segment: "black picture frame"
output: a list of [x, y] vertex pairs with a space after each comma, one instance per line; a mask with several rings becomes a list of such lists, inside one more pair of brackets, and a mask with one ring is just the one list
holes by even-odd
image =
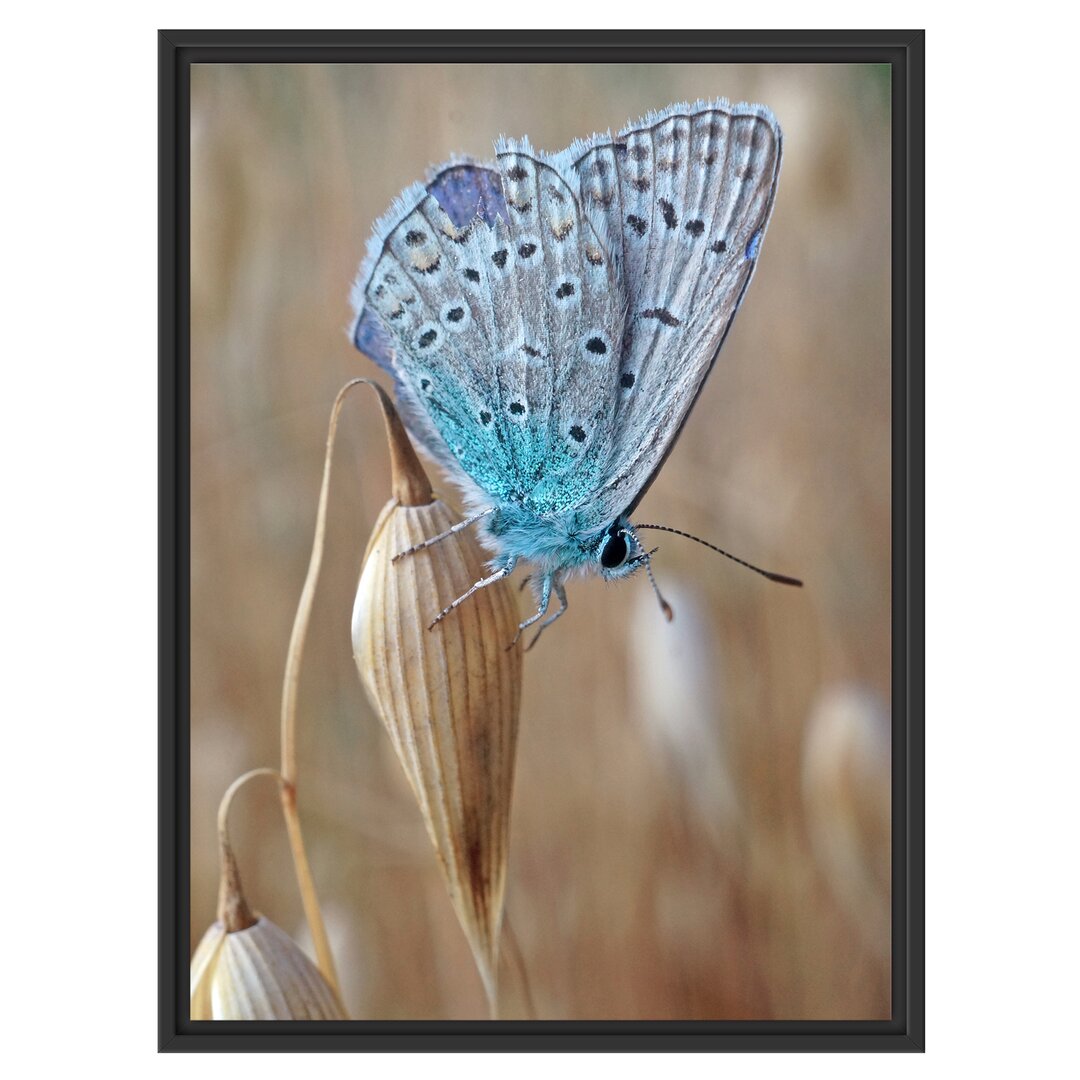
[[[159, 1048], [171, 1051], [329, 1050], [650, 1051], [922, 1051], [924, 1045], [924, 32], [920, 31], [424, 32], [163, 30], [159, 32], [159, 903]], [[889, 1021], [493, 1021], [191, 1022], [187, 1008], [189, 859], [189, 418], [189, 94], [192, 63], [347, 62], [466, 62], [496, 59], [524, 62], [873, 62], [892, 66], [892, 193], [893, 803], [893, 910], [892, 1017]]]

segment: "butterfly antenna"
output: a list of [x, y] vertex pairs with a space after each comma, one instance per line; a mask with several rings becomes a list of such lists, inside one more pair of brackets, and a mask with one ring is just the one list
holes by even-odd
[[663, 531], [684, 537], [696, 542], [765, 577], [774, 582], [796, 587], [803, 587], [803, 582], [798, 579], [763, 569], [726, 551], [711, 543], [684, 531], [663, 525], [655, 524], [639, 524], [635, 523], [632, 528], [647, 530]]
[[645, 562], [647, 575], [667, 622], [673, 621], [674, 615], [672, 607], [662, 594], [659, 589], [651, 567], [651, 557], [646, 557]]
[[659, 589], [651, 567], [651, 556], [659, 549], [655, 548], [646, 552], [637, 537], [632, 530], [637, 526], [632, 526], [627, 530], [642, 552], [638, 559], [644, 561], [648, 578], [667, 622], [672, 622], [674, 617], [674, 611]]

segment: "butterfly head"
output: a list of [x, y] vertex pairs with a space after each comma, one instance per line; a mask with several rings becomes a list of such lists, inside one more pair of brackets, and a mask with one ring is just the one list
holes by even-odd
[[645, 551], [637, 540], [624, 516], [620, 516], [612, 525], [601, 534], [595, 546], [594, 557], [601, 576], [608, 580], [613, 580], [627, 576], [638, 570], [647, 561], [649, 553]]

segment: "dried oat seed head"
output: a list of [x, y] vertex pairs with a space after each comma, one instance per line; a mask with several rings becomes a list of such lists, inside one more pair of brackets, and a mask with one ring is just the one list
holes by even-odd
[[354, 654], [362, 681], [390, 737], [416, 799], [443, 870], [453, 905], [473, 951], [490, 1003], [495, 1001], [498, 952], [506, 875], [509, 822], [521, 688], [521, 649], [507, 649], [517, 630], [518, 617], [515, 594], [505, 581], [481, 590], [429, 632], [433, 617], [486, 573], [486, 555], [470, 528], [394, 563], [393, 556], [451, 528], [460, 518], [431, 494], [430, 486], [395, 414], [386, 413], [393, 469], [393, 498], [382, 511], [370, 539], [354, 605], [352, 632]]
[[337, 994], [313, 962], [288, 935], [268, 919], [252, 911], [244, 894], [239, 869], [229, 838], [228, 815], [235, 792], [253, 777], [265, 775], [284, 780], [274, 769], [260, 768], [244, 774], [231, 784], [224, 795], [218, 812], [218, 834], [221, 871], [217, 919], [205, 934], [192, 957], [190, 973], [190, 1019], [195, 1020], [301, 1020], [346, 1019]]
[[312, 962], [294, 941], [270, 920], [256, 915], [254, 922], [245, 929], [228, 933], [221, 921], [215, 922], [203, 937], [192, 960], [190, 1014], [192, 1020], [324, 1020], [347, 1019], [332, 989]]

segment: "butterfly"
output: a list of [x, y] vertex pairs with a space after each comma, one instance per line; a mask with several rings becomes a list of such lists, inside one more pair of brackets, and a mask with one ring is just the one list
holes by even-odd
[[[781, 130], [767, 106], [700, 101], [670, 106], [620, 130], [577, 142], [556, 155], [535, 151], [528, 140], [499, 139], [493, 163], [453, 159], [401, 193], [376, 225], [352, 293], [352, 342], [393, 376], [398, 404], [412, 436], [461, 488], [469, 514], [451, 530], [397, 556], [408, 556], [474, 524], [492, 555], [490, 573], [437, 615], [432, 627], [470, 596], [528, 562], [539, 605], [517, 632], [541, 621], [536, 637], [567, 610], [566, 579], [590, 570], [612, 581], [645, 567], [655, 590], [649, 552], [638, 538], [639, 529], [668, 527], [634, 524], [630, 517], [656, 477], [694, 406], [754, 274], [777, 190], [782, 150]], [[798, 582], [751, 567], [776, 581]], [[553, 592], [560, 608], [548, 615]]]

